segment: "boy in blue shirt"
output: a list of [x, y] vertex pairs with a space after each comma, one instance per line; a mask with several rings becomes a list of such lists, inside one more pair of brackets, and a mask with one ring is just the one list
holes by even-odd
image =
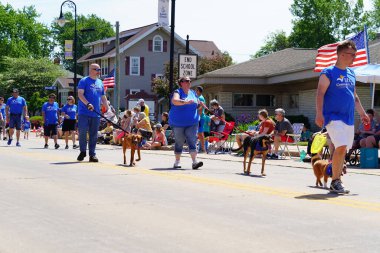
[[29, 120], [29, 116], [27, 116], [26, 115], [25, 120], [23, 123], [24, 139], [27, 139], [28, 140], [30, 130], [31, 126], [31, 122]]
[[349, 40], [341, 43], [337, 46], [337, 61], [335, 65], [324, 69], [321, 73], [317, 89], [316, 106], [316, 117], [315, 122], [320, 127], [326, 127], [335, 149], [332, 161], [332, 181], [330, 187], [330, 191], [336, 193], [349, 193], [342, 183], [340, 178], [342, 173], [346, 150], [352, 146], [354, 135], [354, 110], [356, 109], [364, 123], [369, 123], [370, 119], [362, 107], [360, 100], [356, 92], [355, 83], [355, 74], [352, 69], [348, 68], [353, 62], [356, 56], [356, 46], [353, 41]]
[[42, 113], [44, 124], [44, 134], [45, 142], [44, 149], [48, 148], [48, 140], [51, 135], [54, 140], [55, 145], [55, 149], [57, 149], [61, 146], [57, 143], [58, 136], [57, 135], [57, 128], [59, 121], [59, 106], [57, 102], [55, 102], [56, 97], [57, 96], [53, 93], [49, 95], [49, 100], [43, 104], [42, 109]]

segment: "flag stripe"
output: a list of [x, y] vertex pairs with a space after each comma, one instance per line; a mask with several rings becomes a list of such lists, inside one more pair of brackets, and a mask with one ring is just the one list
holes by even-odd
[[115, 80], [114, 76], [115, 72], [115, 69], [113, 69], [108, 75], [107, 77], [103, 79], [103, 84], [105, 88], [114, 88], [115, 84]]
[[[325, 68], [335, 64], [337, 59], [336, 49], [340, 42], [334, 43], [325, 45], [319, 48], [316, 58], [316, 62], [314, 70], [316, 72], [321, 72]], [[365, 37], [365, 32], [363, 31], [350, 38], [350, 40], [354, 41], [356, 45], [357, 49], [356, 56], [354, 61], [351, 67], [364, 65], [368, 63], [367, 51]]]

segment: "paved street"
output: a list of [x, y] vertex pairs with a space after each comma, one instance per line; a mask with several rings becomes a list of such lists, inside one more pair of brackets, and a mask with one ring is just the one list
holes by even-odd
[[259, 177], [260, 161], [256, 160], [253, 166], [254, 176], [242, 176], [242, 158], [229, 155], [212, 155], [202, 154], [200, 159], [206, 164], [201, 169], [193, 172], [188, 154], [182, 162], [182, 169], [170, 169], [173, 163], [173, 151], [142, 151], [142, 161], [132, 168], [121, 165], [122, 155], [121, 147], [98, 145], [99, 164], [77, 161], [78, 150], [62, 150], [63, 140], [59, 150], [54, 150], [52, 139], [48, 150], [43, 149], [43, 139], [33, 137], [28, 141], [22, 141], [22, 147], [6, 146], [6, 142], [0, 141], [0, 253], [26, 252], [30, 253], [89, 252], [93, 253], [118, 252], [317, 252], [380, 252], [380, 169], [350, 169], [343, 179], [352, 194], [345, 196], [330, 195], [327, 190], [313, 187], [315, 180], [310, 165], [294, 160], [271, 160], [266, 167], [267, 178]]

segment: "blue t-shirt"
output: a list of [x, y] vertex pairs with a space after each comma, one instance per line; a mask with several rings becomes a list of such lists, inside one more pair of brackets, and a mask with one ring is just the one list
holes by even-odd
[[[90, 103], [94, 106], [94, 110], [100, 113], [100, 109], [101, 97], [105, 94], [104, 89], [103, 82], [99, 79], [94, 80], [88, 76], [81, 79], [78, 85], [78, 90], [80, 89], [84, 90], [84, 96], [88, 101]], [[80, 100], [79, 99], [78, 106], [78, 115], [84, 115], [92, 117], [101, 117], [94, 112], [93, 112], [87, 109], [87, 106]]]
[[3, 103], [0, 107], [0, 113], [2, 114], [4, 121], [6, 118], [6, 110], [5, 112], [6, 105], [4, 104]]
[[24, 130], [29, 130], [31, 126], [31, 122], [30, 121], [26, 121], [22, 124], [24, 125]]
[[191, 126], [197, 124], [199, 120], [199, 116], [197, 108], [198, 104], [197, 102], [198, 100], [195, 91], [191, 90], [189, 90], [188, 94], [185, 94], [181, 87], [173, 92], [180, 94], [179, 95], [180, 99], [185, 100], [193, 100], [196, 102], [195, 103], [177, 106], [172, 104], [172, 106], [169, 112], [169, 122], [170, 126], [184, 127]]
[[68, 118], [70, 119], [76, 119], [77, 107], [75, 104], [71, 105], [67, 104], [62, 107], [61, 112], [63, 112], [70, 117]]
[[[200, 102], [202, 102], [204, 105], [206, 103], [205, 98], [204, 99], [203, 95], [200, 95], [198, 98]], [[204, 119], [205, 115], [205, 110], [202, 106], [202, 112], [200, 116], [201, 119]]]
[[8, 98], [6, 105], [9, 106], [9, 112], [13, 114], [22, 114], [23, 112], [23, 107], [26, 106], [26, 102], [24, 98], [20, 96], [19, 96], [16, 98], [12, 97]]
[[52, 104], [48, 102], [45, 102], [42, 107], [42, 110], [45, 114], [45, 120], [44, 124], [47, 125], [59, 124], [58, 123], [58, 116], [59, 106], [57, 102], [55, 102]]
[[320, 73], [325, 75], [330, 80], [330, 84], [324, 96], [323, 112], [324, 120], [324, 124], [327, 125], [331, 121], [335, 120], [339, 120], [343, 121], [346, 125], [354, 125], [355, 98], [354, 95], [356, 78], [355, 77], [355, 73], [349, 67], [345, 70], [340, 69], [334, 66], [326, 68]]

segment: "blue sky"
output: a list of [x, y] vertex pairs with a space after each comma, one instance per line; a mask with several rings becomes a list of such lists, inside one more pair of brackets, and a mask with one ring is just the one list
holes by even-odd
[[[294, 0], [176, 0], [176, 21], [175, 28], [177, 33], [184, 38], [189, 34], [190, 39], [205, 40], [213, 40], [222, 51], [228, 51], [235, 62], [242, 62], [248, 60], [250, 55], [255, 53], [263, 44], [267, 35], [271, 32], [283, 29], [288, 35], [291, 30], [291, 15], [289, 9]], [[120, 22], [121, 30], [124, 30], [157, 22], [157, 0], [74, 0], [77, 6], [77, 13], [85, 15], [93, 13], [115, 24], [116, 20]], [[9, 3], [15, 8], [20, 8], [24, 6], [35, 5], [37, 11], [41, 14], [40, 21], [48, 24], [59, 15], [60, 7], [63, 0], [0, 0], [2, 4]], [[365, 8], [370, 9], [371, 0], [364, 0]], [[64, 11], [71, 11], [68, 7], [64, 7]]]

